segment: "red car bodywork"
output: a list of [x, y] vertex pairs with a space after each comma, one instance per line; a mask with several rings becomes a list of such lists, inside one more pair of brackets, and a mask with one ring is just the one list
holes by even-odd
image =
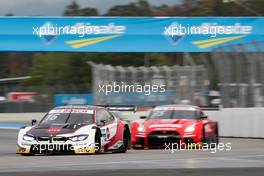
[[[148, 117], [146, 121], [142, 122], [133, 122], [131, 125], [131, 140], [133, 148], [159, 148], [164, 147], [164, 143], [186, 143], [184, 144], [191, 143], [200, 143], [206, 141], [204, 140], [211, 137], [218, 141], [218, 131], [217, 122], [208, 119], [204, 114], [200, 108], [195, 106], [179, 105], [168, 105], [164, 106], [158, 106], [151, 111], [157, 111], [161, 108], [162, 109], [176, 111], [182, 110], [186, 111], [190, 110], [198, 114], [197, 118], [192, 119], [188, 118], [175, 119], [168, 117], [162, 117], [162, 119], [158, 118], [152, 118], [154, 119]], [[186, 131], [187, 128], [192, 128], [194, 131]], [[138, 130], [142, 128], [145, 130]], [[194, 126], [194, 130], [192, 127], [189, 126]]]

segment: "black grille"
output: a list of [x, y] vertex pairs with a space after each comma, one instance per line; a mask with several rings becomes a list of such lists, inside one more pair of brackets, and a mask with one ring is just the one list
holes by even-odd
[[179, 133], [174, 131], [155, 131], [151, 133], [150, 132], [149, 136], [157, 136], [155, 135], [162, 136], [170, 136], [179, 137]]
[[156, 131], [151, 133], [150, 133], [148, 137], [148, 147], [151, 148], [165, 148], [166, 145], [165, 144], [175, 143], [179, 143], [180, 141], [180, 137], [179, 133], [178, 133], [174, 131]]
[[36, 137], [37, 141], [42, 142], [46, 141], [55, 142], [65, 142], [69, 139], [66, 137], [37, 137], [37, 139]]
[[64, 142], [68, 140], [68, 138], [66, 137], [53, 137], [52, 139], [53, 141], [57, 141]]
[[37, 139], [36, 137], [37, 141], [50, 141], [50, 137], [37, 137]]

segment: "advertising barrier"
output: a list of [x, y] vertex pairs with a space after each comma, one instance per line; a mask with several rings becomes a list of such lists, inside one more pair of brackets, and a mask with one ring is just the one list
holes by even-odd
[[8, 101], [15, 102], [34, 102], [34, 97], [36, 93], [34, 92], [9, 92], [7, 96], [8, 97]]
[[[0, 51], [53, 51], [76, 52], [209, 52], [222, 45], [236, 44], [240, 44], [264, 40], [264, 31], [262, 30], [264, 23], [264, 17], [168, 17], [151, 17], [153, 18], [127, 17], [0, 17]], [[250, 47], [245, 50], [254, 52], [255, 48]], [[264, 51], [264, 46], [259, 47]]]
[[152, 106], [157, 105], [170, 104], [173, 102], [172, 95], [170, 92], [162, 92], [157, 93], [151, 93], [151, 94], [146, 96], [144, 93], [112, 93], [107, 96], [103, 96], [103, 98], [106, 102], [106, 104], [117, 105], [128, 105], [143, 106], [147, 106], [151, 105]]
[[93, 98], [92, 94], [57, 94], [54, 96], [55, 106], [72, 105], [80, 105], [93, 104]]

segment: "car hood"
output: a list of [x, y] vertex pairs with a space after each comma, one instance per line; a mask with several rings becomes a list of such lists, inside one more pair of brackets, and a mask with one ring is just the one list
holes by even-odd
[[188, 126], [197, 122], [197, 120], [193, 119], [151, 119], [144, 122], [144, 127], [147, 128], [186, 128]]
[[42, 125], [36, 126], [30, 129], [27, 133], [29, 135], [36, 137], [50, 136], [54, 136], [64, 134], [73, 133], [80, 128], [86, 125], [87, 124], [51, 124], [47, 125]]

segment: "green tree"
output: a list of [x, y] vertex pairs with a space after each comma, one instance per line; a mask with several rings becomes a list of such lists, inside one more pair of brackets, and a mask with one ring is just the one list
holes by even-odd
[[9, 13], [5, 14], [5, 16], [14, 16], [14, 14], [12, 13]]
[[64, 12], [64, 15], [67, 16], [97, 16], [99, 15], [97, 9], [95, 8], [90, 8], [88, 7], [84, 8], [80, 8], [80, 7], [76, 1], [73, 1], [70, 5], [66, 6], [66, 8]]
[[153, 16], [152, 8], [148, 2], [149, 1], [142, 0], [137, 1], [139, 2], [134, 3], [130, 3], [127, 5], [118, 5], [111, 8], [108, 11], [105, 15], [108, 16]]
[[90, 67], [83, 58], [82, 54], [74, 53], [68, 54], [70, 53], [47, 53], [43, 54], [34, 54], [33, 65], [29, 74], [32, 78], [25, 83], [25, 84], [34, 86], [38, 92], [43, 93], [50, 93], [63, 92], [74, 93], [82, 91], [88, 92], [89, 88], [86, 87], [90, 81]]
[[235, 2], [231, 1], [227, 3], [224, 3], [223, 0], [185, 0], [180, 4], [176, 4], [171, 6], [163, 5], [155, 7], [154, 8], [153, 12], [155, 16], [255, 16], [257, 15], [250, 10], [246, 9], [249, 8], [258, 13], [263, 15], [264, 13], [264, 9], [262, 8], [264, 5], [264, 1], [256, 0], [251, 0]]
[[64, 15], [67, 16], [79, 16], [80, 14], [80, 8], [77, 2], [76, 1], [72, 1], [72, 3], [70, 5], [66, 6], [66, 8], [64, 12]]
[[99, 14], [96, 8], [83, 8], [79, 10], [80, 12], [80, 16], [98, 16]]

